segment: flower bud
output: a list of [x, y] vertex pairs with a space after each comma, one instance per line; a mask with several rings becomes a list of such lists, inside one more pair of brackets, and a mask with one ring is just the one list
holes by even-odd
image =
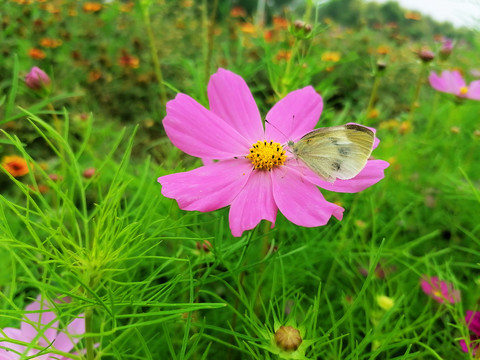
[[83, 175], [84, 177], [88, 179], [89, 178], [93, 177], [95, 173], [96, 169], [92, 167], [90, 168], [88, 168], [84, 170]]
[[423, 61], [421, 62], [427, 63], [431, 62], [435, 57], [435, 54], [431, 50], [424, 48], [422, 48], [418, 53], [418, 57]]
[[301, 334], [300, 334], [299, 330], [291, 326], [281, 326], [275, 333], [275, 341], [278, 347], [285, 351], [296, 351], [302, 342]]
[[291, 25], [290, 31], [292, 35], [299, 39], [304, 39], [308, 38], [312, 30], [312, 26], [310, 24], [306, 24], [304, 21], [300, 20], [296, 20], [296, 22], [295, 20], [292, 27]]
[[39, 90], [50, 85], [50, 79], [46, 73], [42, 70], [39, 68], [35, 66], [30, 71], [25, 77], [25, 82], [28, 87], [33, 90]]
[[453, 41], [450, 39], [446, 38], [442, 43], [442, 46], [440, 50], [440, 58], [443, 60], [447, 60], [451, 53], [453, 49]]
[[390, 310], [394, 305], [394, 300], [391, 298], [384, 295], [378, 295], [376, 299], [377, 303], [382, 309], [386, 310]]

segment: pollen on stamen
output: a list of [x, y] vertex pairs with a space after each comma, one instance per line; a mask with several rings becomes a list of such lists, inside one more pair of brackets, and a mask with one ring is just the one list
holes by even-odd
[[466, 95], [468, 91], [468, 87], [466, 86], [464, 86], [460, 88], [460, 95]]
[[275, 166], [283, 165], [286, 159], [286, 152], [282, 148], [281, 144], [271, 141], [267, 142], [266, 140], [263, 141], [257, 141], [257, 143], [252, 145], [250, 152], [246, 157], [247, 159], [251, 160], [253, 165], [255, 169], [264, 170], [270, 171]]

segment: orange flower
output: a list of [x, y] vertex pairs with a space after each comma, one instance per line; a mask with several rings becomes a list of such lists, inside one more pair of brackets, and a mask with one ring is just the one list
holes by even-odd
[[288, 28], [288, 21], [284, 18], [278, 16], [274, 16], [273, 19], [273, 24], [275, 29], [284, 29]]
[[180, 6], [185, 8], [189, 8], [193, 6], [193, 0], [183, 0], [182, 2], [181, 0]]
[[135, 69], [139, 67], [139, 58], [135, 56], [129, 54], [124, 50], [122, 50], [122, 55], [119, 59], [118, 62], [121, 67], [130, 68], [131, 68]]
[[287, 61], [291, 58], [291, 51], [287, 50], [279, 50], [277, 54], [276, 55], [275, 59], [278, 61], [284, 60]]
[[256, 29], [254, 25], [251, 23], [245, 22], [241, 24], [240, 25], [240, 31], [246, 34], [254, 34], [256, 33]]
[[244, 17], [246, 16], [246, 12], [243, 8], [239, 6], [234, 6], [230, 11], [230, 16], [236, 18], [240, 17]]
[[100, 71], [96, 70], [93, 70], [89, 72], [87, 81], [90, 83], [92, 83], [98, 80], [102, 77], [102, 73]]
[[324, 52], [321, 57], [321, 59], [322, 61], [337, 62], [341, 59], [341, 54], [338, 52]]
[[37, 48], [31, 48], [28, 53], [28, 55], [32, 58], [36, 60], [40, 60], [45, 58], [46, 56], [45, 52]]
[[14, 155], [10, 155], [12, 156], [5, 156], [2, 158], [2, 162], [1, 164], [4, 169], [14, 177], [18, 177], [26, 175], [29, 171], [28, 167], [27, 162], [24, 158]]
[[272, 42], [273, 40], [273, 31], [269, 30], [265, 30], [267, 31], [264, 31], [264, 38], [266, 42]]
[[134, 2], [130, 1], [130, 2], [123, 4], [121, 4], [120, 9], [121, 12], [127, 12], [125, 13], [131, 12], [134, 6]]
[[388, 46], [384, 45], [380, 45], [377, 49], [376, 52], [381, 55], [385, 55], [389, 53], [390, 52], [390, 48]]
[[374, 108], [375, 109], [371, 109], [367, 115], [367, 118], [370, 119], [374, 119], [378, 118], [378, 117], [380, 113], [378, 109]]
[[40, 41], [40, 45], [47, 48], [55, 48], [61, 46], [63, 42], [62, 41], [62, 40], [50, 38], [42, 38]]
[[97, 12], [101, 10], [102, 8], [102, 4], [95, 2], [88, 2], [84, 4], [82, 8], [84, 12]]

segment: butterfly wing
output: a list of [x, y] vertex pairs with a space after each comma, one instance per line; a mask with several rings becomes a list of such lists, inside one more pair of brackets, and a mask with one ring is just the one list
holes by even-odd
[[331, 127], [316, 129], [308, 133], [297, 142], [289, 144], [295, 157], [301, 160], [313, 171], [328, 182], [333, 182], [337, 179], [347, 180], [356, 176], [364, 167], [372, 151], [375, 137], [374, 133], [369, 129], [359, 125], [350, 124], [341, 126]]

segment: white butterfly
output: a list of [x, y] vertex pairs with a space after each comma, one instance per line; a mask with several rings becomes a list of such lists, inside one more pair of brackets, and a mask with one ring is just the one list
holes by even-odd
[[316, 129], [308, 133], [296, 142], [288, 141], [287, 145], [295, 158], [300, 160], [308, 166], [312, 171], [325, 180], [332, 183], [337, 179], [346, 180], [355, 177], [365, 166], [373, 148], [375, 135], [371, 130], [366, 127], [354, 124], [348, 124], [340, 126], [330, 127]]

